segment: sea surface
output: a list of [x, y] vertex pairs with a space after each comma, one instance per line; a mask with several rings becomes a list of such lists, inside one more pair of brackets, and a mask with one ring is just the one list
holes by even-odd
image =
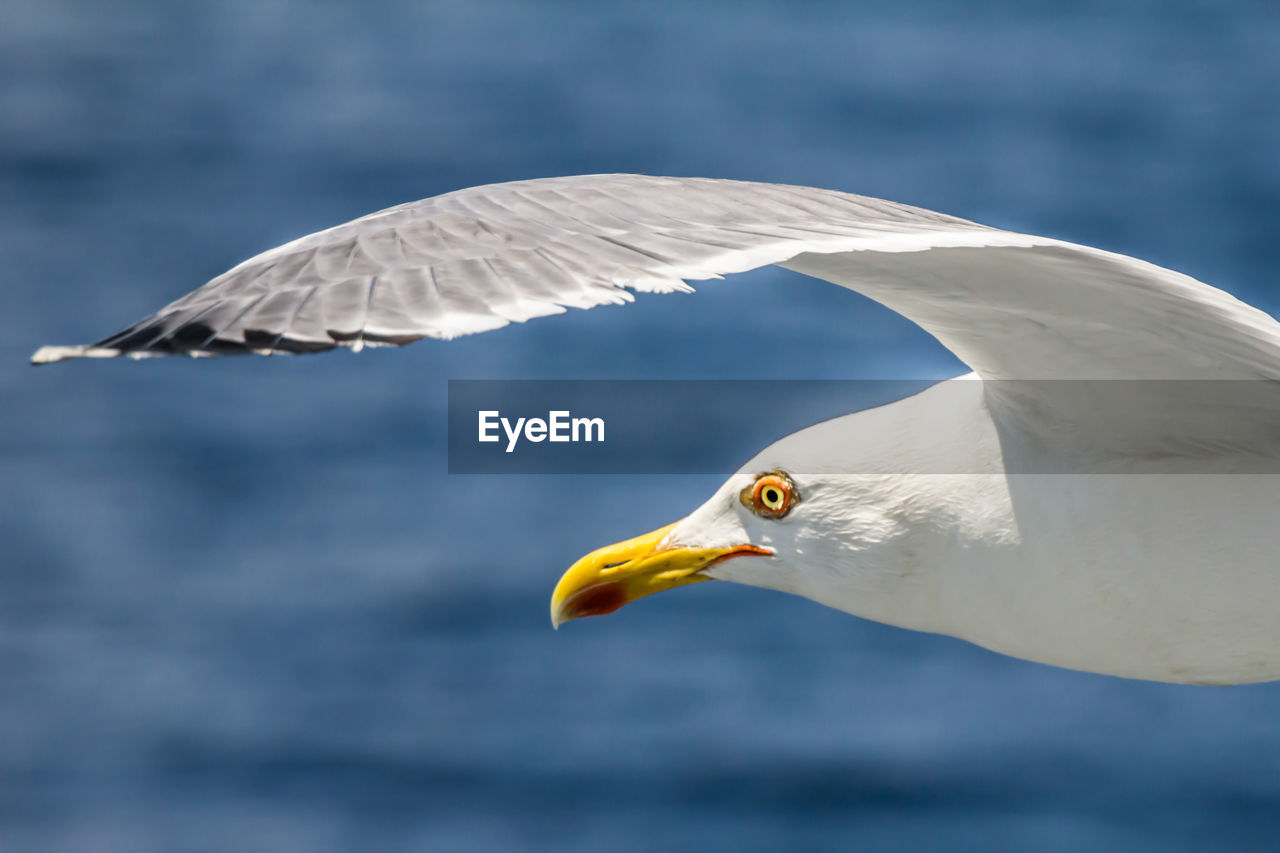
[[[641, 296], [635, 305], [573, 312], [453, 342], [301, 358], [84, 362], [34, 369], [25, 360], [38, 345], [88, 342], [114, 332], [255, 252], [379, 208], [473, 184], [559, 174], [619, 171], [808, 183], [895, 199], [997, 225], [1096, 245], [1171, 266], [1280, 314], [1280, 7], [1270, 2], [873, 3], [163, 2], [7, 0], [0, 32], [0, 848], [4, 853], [224, 851], [1273, 850], [1280, 835], [1280, 684], [1214, 689], [1131, 682], [1017, 662], [952, 639], [886, 628], [780, 594], [716, 583], [682, 589], [552, 632], [546, 602], [559, 572], [585, 551], [681, 518], [715, 490], [719, 476], [449, 476], [444, 452], [448, 379], [932, 379], [964, 368], [914, 325], [846, 290], [772, 269], [703, 284], [696, 295]], [[684, 442], [678, 413], [656, 442]]]

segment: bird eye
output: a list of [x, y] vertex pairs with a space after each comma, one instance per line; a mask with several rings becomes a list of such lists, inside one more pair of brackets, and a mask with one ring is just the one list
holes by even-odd
[[758, 476], [753, 484], [740, 492], [740, 502], [761, 516], [780, 518], [788, 513], [794, 504], [799, 501], [794, 485], [788, 476], [781, 472], [770, 472]]

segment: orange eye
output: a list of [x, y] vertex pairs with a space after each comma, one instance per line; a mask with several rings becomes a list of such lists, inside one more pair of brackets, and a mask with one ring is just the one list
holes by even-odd
[[770, 472], [759, 476], [751, 487], [744, 488], [740, 494], [740, 501], [758, 514], [768, 517], [779, 518], [787, 514], [798, 499], [794, 485], [790, 479], [783, 472]]

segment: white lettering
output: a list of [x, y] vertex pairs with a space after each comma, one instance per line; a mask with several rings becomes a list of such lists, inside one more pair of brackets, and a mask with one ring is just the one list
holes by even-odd
[[500, 414], [497, 410], [483, 410], [478, 412], [479, 433], [478, 442], [495, 442], [499, 441], [498, 435], [494, 434], [491, 435], [489, 431], [498, 428], [498, 423], [492, 420]]
[[506, 437], [505, 452], [512, 453], [522, 437], [530, 442], [539, 443], [548, 439], [553, 442], [604, 442], [604, 418], [573, 418], [568, 410], [553, 410], [548, 412], [548, 418], [518, 418], [514, 420], [504, 417], [496, 410], [480, 410], [478, 414], [478, 442], [491, 443], [502, 441], [497, 431], [500, 426]]
[[550, 430], [549, 439], [553, 442], [566, 442], [570, 441], [570, 436], [567, 430], [570, 425], [569, 418], [570, 412], [566, 410], [554, 410], [549, 412], [549, 424]]
[[507, 418], [501, 418], [502, 426], [508, 437], [508, 444], [505, 452], [509, 453], [512, 452], [517, 442], [520, 431], [525, 421], [524, 417], [517, 420], [513, 430]]
[[[590, 442], [595, 441], [604, 442], [604, 423], [603, 418], [572, 418], [572, 441], [576, 442], [583, 441]], [[579, 426], [583, 427], [585, 438], [579, 439]], [[597, 438], [592, 439], [592, 427], [595, 426]]]

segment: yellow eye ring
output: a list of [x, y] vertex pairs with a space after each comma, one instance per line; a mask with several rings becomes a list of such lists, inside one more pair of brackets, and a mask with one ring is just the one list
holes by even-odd
[[786, 502], [786, 496], [785, 487], [771, 483], [762, 483], [756, 491], [757, 499], [764, 509], [775, 512], [782, 510]]
[[759, 475], [753, 484], [740, 492], [740, 502], [760, 515], [773, 518], [780, 518], [786, 515], [799, 500], [793, 483], [787, 475], [779, 471]]

